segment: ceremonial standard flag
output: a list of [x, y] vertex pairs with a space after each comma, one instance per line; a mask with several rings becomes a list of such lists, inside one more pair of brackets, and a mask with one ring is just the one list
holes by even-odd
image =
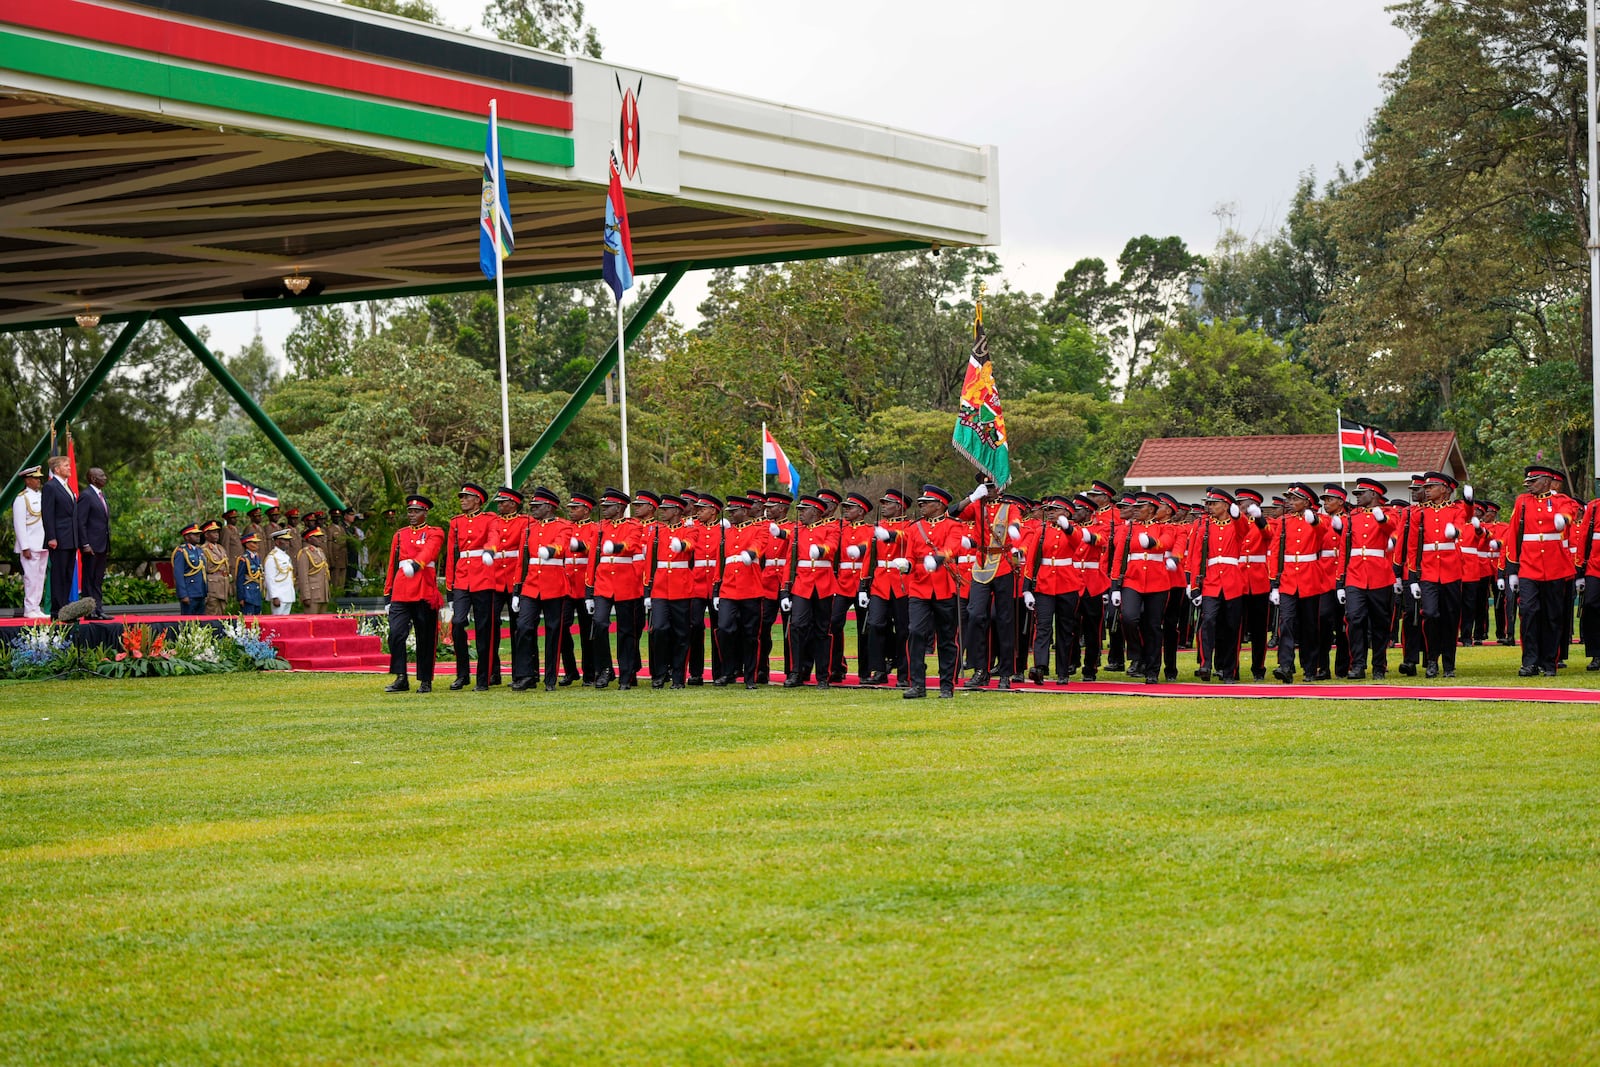
[[772, 476], [792, 495], [798, 494], [800, 480], [797, 468], [789, 461], [786, 455], [769, 431], [763, 427], [765, 471], [767, 475]]
[[614, 154], [610, 158], [604, 234], [603, 275], [619, 303], [623, 293], [633, 286], [633, 257], [624, 196], [617, 160]]
[[483, 168], [480, 220], [480, 267], [486, 278], [495, 279], [500, 265], [514, 250], [514, 240], [511, 225], [508, 194], [499, 145], [496, 116], [491, 108]]
[[270, 490], [256, 485], [224, 468], [224, 479], [223, 509], [246, 510], [255, 507], [269, 508], [279, 506], [279, 497]]
[[1003, 488], [1010, 482], [1009, 446], [1000, 400], [996, 389], [983, 326], [981, 301], [975, 311], [973, 346], [961, 394], [957, 420], [953, 435], [953, 446]]
[[1340, 417], [1339, 423], [1341, 452], [1344, 461], [1374, 464], [1398, 469], [1399, 461], [1397, 444], [1392, 436], [1382, 430]]

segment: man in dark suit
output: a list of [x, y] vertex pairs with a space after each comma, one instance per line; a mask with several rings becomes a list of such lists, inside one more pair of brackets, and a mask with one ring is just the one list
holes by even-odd
[[77, 552], [76, 547], [75, 515], [76, 497], [67, 482], [70, 466], [67, 456], [55, 456], [49, 462], [50, 476], [41, 489], [41, 515], [50, 562], [50, 594], [52, 618], [59, 618], [61, 608], [69, 602]]
[[81, 596], [94, 598], [96, 606], [90, 619], [108, 619], [102, 599], [102, 586], [107, 563], [109, 546], [109, 509], [103, 490], [108, 478], [103, 470], [95, 466], [86, 473], [89, 487], [80, 493], [75, 510], [76, 540], [81, 552]]

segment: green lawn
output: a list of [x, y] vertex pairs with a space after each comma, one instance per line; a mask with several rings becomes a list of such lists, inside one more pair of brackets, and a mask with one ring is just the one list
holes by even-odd
[[891, 692], [734, 690], [380, 695], [377, 676], [268, 675], [222, 678], [15, 684], [0, 693], [0, 1064], [663, 1063], [1593, 1063], [1600, 1059], [1600, 706], [1392, 701], [1195, 700], [982, 694], [908, 704]]

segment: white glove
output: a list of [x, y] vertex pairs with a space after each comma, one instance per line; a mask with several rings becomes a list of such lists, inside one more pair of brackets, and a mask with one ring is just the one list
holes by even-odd
[[493, 566], [496, 558], [494, 551], [489, 550], [483, 550], [480, 555], [484, 564]]
[[1262, 518], [1262, 513], [1259, 506], [1252, 502], [1246, 509], [1246, 514], [1251, 520], [1256, 520]]
[[773, 537], [781, 537], [783, 533], [782, 527], [776, 523], [769, 523], [769, 535]]
[[684, 551], [684, 542], [680, 539], [675, 537], [670, 540], [669, 545], [672, 552], [677, 553]]
[[1489, 547], [1492, 552], [1497, 552], [1501, 547], [1500, 542], [1494, 538], [1489, 543]]
[[1496, 578], [1496, 587], [1498, 591], [1504, 591], [1506, 587], [1506, 580], [1503, 578]]
[[1447, 522], [1444, 528], [1444, 535], [1448, 540], [1455, 541], [1459, 536], [1459, 531], [1453, 523]]
[[1397, 578], [1394, 583], [1393, 588], [1394, 595], [1401, 595], [1403, 588], [1403, 584], [1401, 580]]
[[846, 548], [846, 553], [847, 558], [853, 561], [860, 559], [863, 553], [861, 547], [856, 545], [851, 545]]
[[517, 595], [512, 595], [510, 603], [512, 612], [514, 613], [518, 611], [520, 604], [520, 597]]
[[1470, 525], [1476, 530], [1481, 530], [1481, 522], [1479, 518], [1474, 515], [1470, 520]]
[[547, 561], [551, 559], [553, 555], [553, 549], [549, 546], [542, 546], [538, 549], [537, 558], [543, 561]]
[[1347, 601], [1347, 591], [1343, 588], [1336, 588], [1336, 594], [1337, 600], [1340, 605], [1345, 605]]
[[1114, 590], [1110, 593], [1111, 603], [1114, 608], [1120, 608], [1122, 600], [1122, 595], [1120, 590]]
[[1269, 600], [1272, 605], [1277, 606], [1280, 602], [1280, 592], [1276, 589], [1271, 589], [1269, 592]]
[[1554, 525], [1556, 532], [1564, 531], [1567, 525], [1567, 521], [1564, 514], [1559, 513], [1554, 516]]
[[569, 550], [575, 552], [580, 551], [583, 547], [582, 543], [579, 539], [574, 537], [569, 540]]
[[615, 548], [614, 542], [607, 540], [602, 543], [602, 552], [605, 554], [611, 554], [614, 552]]
[[712, 599], [713, 610], [719, 610], [720, 606], [720, 596], [714, 596]]
[[1308, 526], [1316, 526], [1319, 520], [1319, 514], [1316, 510], [1308, 510], [1303, 513], [1304, 520]]
[[1007, 530], [1008, 536], [1011, 540], [1016, 541], [1020, 540], [1021, 536], [1021, 530], [1019, 524], [1013, 523], [1008, 526]]
[[650, 595], [643, 598], [643, 607], [646, 612], [650, 611], [653, 599]]
[[988, 487], [987, 483], [980, 483], [969, 498], [972, 502], [984, 499], [988, 494]]
[[1519, 579], [1517, 574], [1510, 574], [1506, 580], [1508, 592], [1514, 595], [1518, 592]]
[[593, 598], [588, 598], [584, 601], [587, 612], [592, 616], [595, 610], [596, 602]]
[[744, 562], [748, 565], [754, 565], [756, 562], [756, 554], [751, 550], [745, 550], [740, 554], [744, 557]]
[[1079, 530], [1081, 540], [1086, 544], [1092, 544], [1095, 540], [1095, 535], [1089, 528], [1084, 527]]
[[780, 599], [780, 609], [784, 612], [790, 612], [792, 609], [792, 599], [787, 596]]
[[1397, 543], [1395, 538], [1391, 536], [1387, 540], [1387, 551], [1392, 552], [1396, 546]]
[[414, 576], [417, 571], [417, 565], [413, 560], [408, 559], [400, 561], [399, 566], [400, 570], [408, 577]]
[[880, 542], [886, 542], [890, 541], [893, 535], [889, 529], [881, 525], [874, 526], [874, 537]]
[[732, 527], [731, 519], [723, 518], [720, 523], [720, 526], [724, 529], [728, 529]]
[[1175, 572], [1179, 569], [1178, 562], [1175, 557], [1168, 555], [1165, 559], [1164, 564], [1167, 571], [1171, 572]]
[[1147, 533], [1141, 532], [1138, 536], [1138, 544], [1140, 548], [1147, 550], [1155, 547], [1156, 541]]
[[1057, 525], [1064, 531], [1070, 532], [1072, 528], [1072, 521], [1067, 515], [1060, 515], [1056, 521]]
[[1465, 501], [1470, 502], [1474, 500], [1474, 490], [1472, 484], [1467, 484], [1462, 487], [1462, 496]]
[[971, 549], [975, 547], [975, 542], [969, 537], [963, 537], [960, 543], [962, 548], [967, 549]]
[[1371, 510], [1372, 517], [1380, 524], [1386, 521], [1385, 514], [1381, 506], [1374, 506]]
[[817, 544], [810, 547], [808, 554], [811, 561], [816, 561], [822, 559], [823, 555], [823, 548]]
[[1228, 512], [1230, 518], [1238, 518], [1242, 514], [1236, 502], [1229, 505]]
[[1414, 582], [1410, 584], [1410, 591], [1413, 598], [1414, 599], [1420, 600], [1421, 589], [1420, 584]]
[[868, 593], [863, 591], [858, 593], [857, 602], [859, 608], [866, 609], [869, 607], [870, 597]]
[[937, 559], [934, 554], [928, 554], [924, 556], [923, 564], [926, 572], [931, 573], [937, 569], [938, 565]]
[[1194, 606], [1199, 607], [1203, 604], [1203, 594], [1196, 592], [1191, 595], [1191, 602]]
[[1036, 601], [1035, 594], [1030, 591], [1025, 591], [1023, 599], [1027, 610], [1032, 611], [1036, 609]]
[[683, 527], [693, 527], [697, 524], [693, 517], [688, 517], [683, 520]]
[[1582, 594], [1584, 590], [1586, 581], [1584, 577], [1580, 576], [1575, 580], [1574, 587], [1576, 593]]
[[911, 561], [907, 558], [901, 558], [892, 561], [892, 567], [900, 573], [907, 574], [911, 568]]
[[1333, 530], [1337, 533], [1343, 533], [1344, 523], [1341, 516], [1332, 516], [1331, 523]]

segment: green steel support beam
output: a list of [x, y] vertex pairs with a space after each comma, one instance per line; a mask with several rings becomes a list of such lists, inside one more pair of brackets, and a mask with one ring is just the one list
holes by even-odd
[[139, 313], [128, 319], [120, 333], [56, 417], [52, 425], [53, 431], [44, 435], [24, 459], [0, 493], [0, 507], [8, 506], [23, 486], [20, 471], [43, 462], [48, 454], [52, 437], [64, 433], [66, 427], [81, 411], [125, 353], [150, 317], [149, 313]]
[[[520, 486], [529, 476], [534, 468], [547, 454], [611, 371], [616, 367], [618, 359], [617, 345], [614, 341], [513, 470], [512, 486]], [[633, 313], [624, 329], [624, 342], [631, 347], [664, 303], [677, 283], [694, 264], [689, 263], [673, 264], [665, 273], [650, 294]]]
[[325, 483], [278, 427], [203, 343], [175, 313], [162, 313], [161, 320], [196, 356], [209, 373], [215, 378], [310, 487], [317, 493], [330, 508], [344, 508], [343, 502]]

